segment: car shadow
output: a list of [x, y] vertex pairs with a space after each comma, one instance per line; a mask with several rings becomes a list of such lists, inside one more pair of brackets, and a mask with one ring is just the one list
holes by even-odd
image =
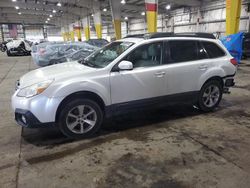
[[[131, 129], [136, 128], [140, 129], [140, 128], [172, 120], [196, 116], [203, 113], [196, 108], [189, 105], [179, 105], [177, 106], [172, 106], [151, 110], [142, 110], [121, 115], [113, 117], [112, 120], [105, 121], [101, 130], [90, 138], [91, 139], [117, 132], [122, 132]], [[65, 137], [55, 126], [50, 128], [46, 128], [34, 129], [23, 128], [22, 133], [22, 137], [24, 141], [30, 144], [37, 146], [41, 146], [54, 147], [63, 144], [72, 142], [75, 140]]]

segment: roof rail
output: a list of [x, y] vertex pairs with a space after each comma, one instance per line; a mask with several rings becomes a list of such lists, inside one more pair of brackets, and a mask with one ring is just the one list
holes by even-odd
[[128, 35], [122, 38], [144, 38], [144, 35], [146, 34], [134, 34], [132, 35]]
[[216, 39], [216, 37], [211, 33], [203, 33], [199, 32], [195, 33], [190, 32], [176, 33], [171, 32], [167, 32], [165, 33], [158, 33], [146, 34], [145, 33], [144, 38], [149, 39], [155, 38], [168, 37], [190, 37], [205, 38]]
[[155, 33], [138, 34], [131, 35], [127, 35], [127, 36], [123, 38], [140, 38], [149, 39], [156, 38], [173, 37], [192, 37], [203, 38], [216, 39], [216, 37], [211, 33], [194, 32], [185, 32], [181, 33], [165, 32], [157, 32]]
[[191, 33], [193, 32], [185, 32], [181, 33], [175, 33], [176, 36], [186, 37], [190, 37], [205, 38], [216, 39], [216, 37], [211, 33], [197, 32]]
[[174, 35], [174, 33], [172, 32], [159, 32], [157, 33], [148, 33], [144, 35], [144, 38], [147, 39], [157, 38], [168, 37], [173, 37]]

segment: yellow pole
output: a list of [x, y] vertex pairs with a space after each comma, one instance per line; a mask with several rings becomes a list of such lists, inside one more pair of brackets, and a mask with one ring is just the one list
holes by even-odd
[[90, 38], [90, 27], [88, 26], [87, 25], [84, 29], [86, 40], [89, 40]]
[[96, 34], [97, 34], [97, 38], [100, 39], [102, 38], [102, 25], [100, 24], [95, 24]]
[[79, 27], [75, 27], [77, 28], [74, 28], [76, 36], [77, 36], [78, 41], [82, 41], [81, 38], [81, 28]]
[[74, 35], [74, 31], [70, 31], [70, 37], [71, 41], [75, 41]]
[[67, 32], [67, 41], [70, 41], [71, 37], [70, 39], [70, 32]]
[[79, 28], [77, 33], [78, 39], [78, 41], [82, 41], [81, 36], [81, 29]]
[[63, 41], [66, 41], [66, 37], [65, 32], [62, 32]]
[[157, 32], [157, 8], [158, 4], [157, 6], [158, 1], [153, 1], [153, 4], [152, 1], [148, 1], [146, 0], [146, 5], [145, 3], [146, 7], [147, 15], [147, 20], [148, 32], [151, 33]]
[[241, 14], [241, 4], [242, 0], [226, 0], [226, 33], [227, 35], [234, 34], [238, 32], [239, 32], [240, 12]]
[[116, 39], [117, 40], [121, 39], [121, 20], [114, 20], [114, 23], [113, 21], [115, 31]]

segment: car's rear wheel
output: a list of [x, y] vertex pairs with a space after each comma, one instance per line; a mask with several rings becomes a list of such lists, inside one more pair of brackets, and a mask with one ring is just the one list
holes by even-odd
[[199, 95], [198, 103], [198, 107], [203, 111], [208, 112], [213, 111], [219, 104], [221, 100], [223, 92], [223, 90], [221, 82], [218, 80], [211, 80], [207, 82], [206, 82], [201, 89]]
[[98, 131], [102, 123], [103, 119], [103, 113], [99, 105], [94, 101], [87, 99], [77, 99], [72, 101], [65, 105], [65, 106], [61, 111], [58, 121], [59, 128], [62, 132], [65, 135], [71, 138], [75, 139], [79, 139], [88, 137], [92, 135]]

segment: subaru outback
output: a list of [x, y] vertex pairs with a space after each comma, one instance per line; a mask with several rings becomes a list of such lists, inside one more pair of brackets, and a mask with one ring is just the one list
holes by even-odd
[[158, 106], [162, 106], [179, 103], [188, 103], [196, 105], [199, 109], [206, 112], [213, 111], [220, 103], [223, 93], [229, 91], [229, 87], [234, 86], [234, 77], [237, 67], [237, 62], [229, 53], [222, 44], [222, 43], [209, 34], [172, 34], [156, 33], [149, 35], [125, 38], [111, 43], [100, 49], [81, 61], [70, 62], [37, 69], [26, 74], [19, 79], [16, 84], [16, 90], [12, 98], [12, 104], [15, 114], [15, 119], [19, 125], [26, 127], [44, 127], [56, 125], [66, 136], [77, 139], [90, 136], [100, 128], [105, 118], [109, 118], [115, 115], [147, 107], [152, 108]]

